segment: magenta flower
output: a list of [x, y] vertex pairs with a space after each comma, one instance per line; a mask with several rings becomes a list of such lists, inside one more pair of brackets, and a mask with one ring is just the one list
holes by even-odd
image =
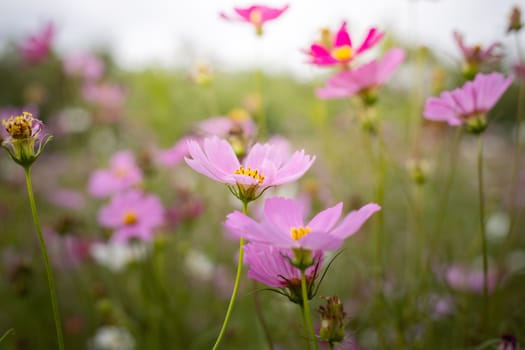
[[363, 42], [355, 49], [352, 44], [349, 33], [346, 28], [346, 22], [343, 23], [339, 30], [331, 42], [317, 43], [312, 44], [308, 52], [311, 59], [309, 63], [320, 66], [327, 66], [342, 65], [345, 67], [358, 55], [371, 48], [377, 44], [383, 36], [384, 33], [380, 32], [375, 28], [371, 28]]
[[463, 68], [463, 72], [467, 78], [472, 79], [479, 70], [481, 66], [494, 64], [500, 61], [503, 55], [499, 51], [502, 47], [501, 43], [498, 42], [491, 44], [488, 48], [484, 49], [479, 45], [468, 46], [464, 44], [463, 35], [456, 31], [453, 34], [456, 42], [462, 53], [465, 64]]
[[54, 34], [55, 29], [53, 23], [50, 22], [40, 31], [29, 37], [25, 41], [20, 44], [19, 48], [19, 52], [22, 57], [27, 61], [34, 64], [40, 63], [42, 61], [48, 56], [51, 50], [51, 45]]
[[95, 81], [102, 77], [105, 68], [104, 63], [101, 59], [94, 55], [89, 53], [82, 53], [78, 54], [71, 55], [65, 58], [64, 63], [64, 72], [70, 76], [79, 77], [86, 80], [91, 81]]
[[236, 15], [232, 16], [227, 15], [221, 11], [220, 15], [221, 17], [228, 20], [236, 20], [252, 24], [255, 27], [257, 35], [262, 35], [263, 31], [263, 26], [266, 22], [277, 18], [283, 14], [288, 8], [288, 4], [281, 8], [275, 8], [259, 5], [253, 5], [247, 8], [234, 8]]
[[486, 127], [486, 114], [496, 103], [512, 82], [512, 77], [506, 78], [500, 73], [483, 74], [478, 73], [473, 81], [469, 81], [463, 86], [450, 92], [442, 92], [439, 98], [431, 97], [426, 102], [423, 114], [427, 119], [437, 121], [446, 121], [450, 126], [466, 124], [469, 131], [476, 133], [482, 132]]
[[136, 238], [145, 241], [150, 241], [153, 236], [154, 230], [164, 224], [164, 209], [159, 198], [151, 194], [146, 194], [137, 190], [130, 190], [125, 192], [119, 193], [112, 198], [110, 203], [99, 211], [98, 220], [101, 226], [114, 230], [111, 240], [118, 243], [125, 242], [132, 238]]
[[[249, 243], [244, 246], [245, 258], [245, 263], [249, 266], [248, 277], [274, 288], [282, 289], [282, 293], [292, 301], [298, 303], [302, 303], [301, 290], [301, 271], [290, 263], [293, 258], [293, 252], [288, 249], [280, 249], [270, 245], [255, 243]], [[305, 270], [305, 274], [307, 285], [309, 300], [313, 297], [316, 291], [315, 282], [320, 273], [324, 259], [324, 254], [321, 250], [313, 253], [314, 264]]]
[[228, 185], [233, 194], [243, 202], [249, 202], [255, 200], [268, 188], [297, 180], [311, 167], [316, 158], [305, 154], [303, 150], [294, 152], [288, 159], [284, 159], [278, 148], [270, 144], [256, 144], [248, 151], [246, 156], [241, 163], [238, 159], [231, 145], [227, 141], [214, 137], [204, 139], [202, 146], [194, 141], [188, 141], [188, 146], [190, 158], [185, 158], [187, 164], [196, 171], [217, 181]]
[[305, 223], [304, 205], [300, 201], [278, 197], [273, 197], [264, 202], [264, 217], [259, 223], [237, 210], [228, 215], [225, 225], [234, 235], [244, 237], [250, 241], [268, 244], [281, 248], [311, 250], [333, 250], [338, 249], [346, 238], [354, 234], [368, 219], [374, 213], [380, 210], [380, 206], [373, 203], [367, 204], [358, 210], [350, 212], [337, 226], [336, 224], [342, 213], [342, 202], [317, 214], [309, 222]]
[[142, 171], [135, 163], [134, 157], [132, 153], [128, 151], [121, 151], [114, 154], [111, 159], [109, 168], [96, 170], [91, 175], [88, 184], [88, 192], [95, 197], [105, 197], [127, 189], [141, 182], [142, 180]]
[[328, 80], [325, 87], [316, 90], [316, 96], [322, 99], [347, 98], [359, 94], [367, 96], [375, 95], [375, 90], [383, 84], [390, 78], [398, 67], [403, 61], [405, 56], [404, 51], [400, 49], [392, 49], [387, 52], [382, 60], [374, 60], [368, 63], [348, 71], [343, 71], [337, 74]]

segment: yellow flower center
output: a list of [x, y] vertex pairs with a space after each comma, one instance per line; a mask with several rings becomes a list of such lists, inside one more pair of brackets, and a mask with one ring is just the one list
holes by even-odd
[[349, 45], [343, 45], [345, 46], [338, 47], [333, 49], [331, 53], [332, 57], [339, 61], [346, 61], [350, 60], [353, 56], [354, 55], [353, 50]]
[[252, 10], [250, 13], [249, 17], [249, 21], [253, 24], [257, 26], [261, 24], [262, 22], [262, 15], [260, 11], [258, 10]]
[[250, 119], [250, 117], [249, 113], [245, 110], [241, 108], [233, 108], [228, 114], [228, 116], [232, 121], [237, 122], [242, 122], [246, 121]]
[[292, 227], [290, 230], [292, 239], [296, 240], [296, 241], [307, 235], [311, 230], [311, 228], [307, 226], [305, 227], [301, 227], [295, 228], [297, 227]]
[[28, 138], [32, 136], [32, 123], [34, 119], [31, 113], [27, 112], [23, 112], [23, 114], [18, 116], [13, 116], [9, 117], [7, 121], [2, 119], [2, 124], [11, 137], [15, 139], [24, 139]]
[[129, 226], [134, 224], [137, 223], [138, 219], [138, 218], [135, 212], [131, 211], [129, 211], [125, 213], [123, 219], [124, 225]]
[[261, 185], [266, 177], [261, 173], [260, 173], [258, 169], [245, 168], [241, 166], [236, 170], [235, 169], [234, 174], [248, 176], [258, 181], [258, 184]]

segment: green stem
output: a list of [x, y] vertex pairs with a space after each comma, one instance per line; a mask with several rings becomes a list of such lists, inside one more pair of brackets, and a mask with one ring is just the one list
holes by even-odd
[[318, 350], [318, 346], [316, 338], [310, 310], [308, 299], [306, 281], [305, 271], [303, 268], [301, 271], [301, 284], [302, 294], [303, 308], [305, 327], [309, 334], [310, 341], [313, 341], [314, 347], [315, 350]]
[[56, 292], [55, 283], [44, 238], [42, 232], [34, 198], [30, 173], [30, 167], [24, 167], [25, 172], [26, 182], [30, 205], [35, 226], [44, 262], [48, 283], [56, 331], [58, 346], [59, 350], [64, 350], [64, 343], [61, 325], [62, 324], [58, 307]]
[[259, 130], [258, 134], [259, 138], [264, 139], [266, 135], [266, 128], [267, 130], [265, 111], [264, 105], [263, 90], [263, 74], [261, 69], [256, 70], [256, 80], [257, 96], [259, 100], [260, 104], [259, 109], [257, 112], [256, 116], [258, 120], [258, 126]]
[[488, 273], [487, 250], [487, 244], [485, 230], [484, 204], [483, 183], [483, 140], [480, 133], [478, 136], [478, 182], [479, 204], [480, 232], [482, 246], [483, 268], [483, 317], [482, 319], [483, 331], [485, 328], [487, 320], [489, 299], [488, 292], [488, 281], [487, 277]]
[[[240, 278], [242, 273], [243, 262], [244, 250], [243, 248], [244, 244], [244, 239], [242, 236], [239, 241], [239, 251], [237, 271], [235, 279], [234, 286], [230, 300], [224, 320], [221, 329], [212, 350], [218, 349], [221, 341], [224, 336], [226, 329], [230, 319], [238, 292], [240, 282]], [[247, 215], [247, 202], [243, 202], [243, 213]]]

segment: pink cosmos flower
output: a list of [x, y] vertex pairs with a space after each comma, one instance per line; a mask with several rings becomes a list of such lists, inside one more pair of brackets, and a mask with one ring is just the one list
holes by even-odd
[[481, 65], [488, 65], [493, 64], [498, 62], [502, 57], [501, 53], [496, 52], [502, 48], [501, 43], [497, 42], [490, 45], [488, 48], [484, 49], [479, 45], [468, 46], [464, 44], [463, 35], [456, 31], [455, 31], [453, 35], [456, 42], [462, 53], [464, 59], [467, 64], [473, 66], [477, 69]]
[[236, 20], [252, 24], [255, 27], [257, 35], [262, 35], [263, 31], [263, 26], [266, 22], [277, 18], [288, 9], [289, 5], [285, 5], [284, 7], [280, 8], [275, 8], [259, 5], [253, 5], [247, 8], [234, 8], [236, 15], [232, 16], [227, 15], [221, 11], [220, 16], [227, 20]]
[[188, 141], [195, 139], [192, 137], [184, 137], [176, 142], [171, 148], [159, 150], [155, 151], [154, 158], [157, 164], [167, 167], [171, 167], [181, 163], [188, 154]]
[[78, 53], [69, 56], [65, 58], [64, 63], [64, 72], [70, 76], [74, 76], [82, 78], [89, 81], [95, 81], [102, 77], [104, 70], [104, 63], [101, 59], [94, 55], [89, 53]]
[[333, 250], [338, 249], [346, 238], [354, 234], [368, 219], [374, 213], [380, 210], [380, 206], [373, 203], [368, 204], [357, 210], [350, 212], [337, 226], [336, 224], [342, 213], [342, 202], [319, 213], [306, 224], [305, 219], [304, 205], [297, 200], [275, 197], [266, 200], [264, 204], [264, 217], [259, 223], [237, 210], [228, 215], [225, 225], [237, 238], [242, 236], [251, 241], [269, 244], [280, 248], [314, 250]]
[[437, 121], [446, 121], [450, 125], [456, 125], [467, 124], [467, 127], [478, 127], [482, 130], [470, 130], [476, 132], [483, 131], [486, 126], [485, 115], [496, 103], [512, 82], [512, 77], [506, 78], [499, 73], [484, 74], [478, 73], [473, 81], [469, 81], [463, 86], [450, 92], [442, 92], [439, 98], [433, 97], [429, 98], [426, 102], [423, 114], [427, 119]]
[[304, 150], [295, 152], [286, 160], [276, 147], [270, 144], [256, 144], [248, 151], [246, 156], [241, 163], [237, 157], [231, 145], [227, 141], [214, 137], [204, 139], [202, 146], [195, 141], [188, 141], [188, 146], [190, 157], [185, 158], [187, 164], [196, 171], [217, 181], [228, 185], [233, 194], [243, 201], [248, 202], [256, 199], [268, 188], [297, 180], [309, 169], [315, 160], [315, 156], [306, 155]]
[[154, 230], [164, 223], [164, 209], [159, 198], [151, 194], [146, 194], [138, 190], [130, 190], [125, 192], [119, 193], [112, 198], [110, 203], [99, 211], [98, 221], [101, 226], [114, 230], [112, 241], [119, 243], [126, 242], [132, 238], [137, 238], [144, 241], [150, 241], [153, 236]]
[[124, 104], [126, 95], [124, 89], [119, 85], [108, 82], [102, 82], [96, 83], [92, 82], [88, 82], [83, 86], [82, 93], [84, 99], [88, 102], [96, 104], [101, 107], [113, 110], [122, 108]]
[[207, 136], [215, 135], [221, 138], [225, 138], [233, 134], [241, 134], [249, 138], [254, 137], [256, 132], [256, 126], [252, 119], [245, 111], [239, 110], [234, 110], [230, 116], [220, 116], [209, 118], [197, 124], [196, 129], [197, 133]]
[[363, 42], [355, 49], [351, 41], [350, 36], [346, 28], [346, 22], [343, 23], [339, 30], [331, 42], [321, 43], [315, 43], [311, 45], [308, 53], [311, 59], [309, 63], [320, 66], [332, 66], [341, 64], [346, 67], [356, 56], [373, 47], [380, 41], [384, 34], [375, 28], [371, 28]]
[[19, 45], [19, 52], [22, 57], [27, 61], [34, 64], [40, 63], [42, 61], [49, 55], [51, 49], [51, 45], [55, 30], [53, 23], [49, 22], [42, 30], [29, 37], [23, 42]]
[[143, 176], [142, 171], [135, 163], [133, 154], [129, 151], [121, 151], [114, 154], [111, 159], [109, 169], [103, 169], [95, 170], [91, 175], [88, 184], [88, 192], [95, 197], [105, 197], [127, 189], [141, 182]]
[[381, 61], [375, 60], [363, 65], [348, 71], [343, 71], [337, 74], [328, 80], [325, 87], [316, 90], [316, 96], [322, 99], [347, 98], [357, 94], [372, 92], [387, 81], [403, 61], [405, 56], [404, 51], [400, 49], [391, 49], [385, 55]]

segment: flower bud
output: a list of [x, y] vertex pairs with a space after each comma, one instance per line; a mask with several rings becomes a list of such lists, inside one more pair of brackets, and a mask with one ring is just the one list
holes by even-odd
[[338, 296], [332, 296], [330, 297], [322, 297], [326, 300], [326, 304], [318, 307], [317, 310], [321, 317], [321, 326], [319, 334], [321, 340], [328, 342], [331, 344], [341, 342], [345, 336], [345, 320], [346, 314], [343, 309], [343, 304]]
[[468, 132], [475, 134], [480, 134], [487, 128], [488, 124], [487, 125], [486, 115], [483, 113], [479, 114], [477, 114], [470, 116], [466, 122], [466, 128]]
[[508, 24], [507, 33], [509, 33], [513, 31], [517, 32], [523, 27], [523, 23], [521, 21], [521, 12], [519, 7], [518, 6], [514, 6], [512, 10], [510, 17], [509, 15], [509, 20]]

